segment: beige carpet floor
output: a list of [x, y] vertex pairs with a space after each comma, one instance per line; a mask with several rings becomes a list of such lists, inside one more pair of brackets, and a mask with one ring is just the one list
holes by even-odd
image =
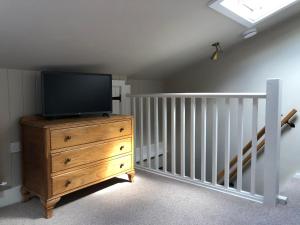
[[137, 172], [136, 183], [132, 184], [123, 179], [113, 179], [102, 184], [93, 186], [82, 191], [77, 192], [64, 197], [54, 210], [54, 217], [47, 220], [42, 217], [42, 209], [39, 200], [35, 198], [25, 203], [21, 203], [13, 205], [0, 209], [0, 225], [39, 225], [43, 224], [60, 225], [123, 225], [127, 224], [134, 225], [218, 225], [250, 225], [254, 224], [261, 225], [267, 224], [272, 225], [300, 225], [300, 179], [291, 179], [289, 183], [282, 189], [282, 194], [289, 196], [289, 202], [287, 206], [280, 205], [275, 208], [269, 208], [262, 205], [234, 197], [165, 178], [143, 172]]

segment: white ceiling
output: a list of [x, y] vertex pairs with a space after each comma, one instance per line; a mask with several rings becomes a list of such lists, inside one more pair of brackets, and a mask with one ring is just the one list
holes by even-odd
[[[119, 76], [127, 76], [139, 79], [154, 79], [164, 77], [196, 60], [200, 60], [204, 57], [208, 57], [213, 50], [210, 44], [219, 40], [225, 49], [241, 40], [241, 35], [246, 28], [208, 8], [206, 0], [0, 0], [0, 67], [23, 69], [49, 69], [74, 70], [112, 73]], [[257, 28], [261, 31], [299, 12], [300, 3], [279, 13], [260, 24]]]

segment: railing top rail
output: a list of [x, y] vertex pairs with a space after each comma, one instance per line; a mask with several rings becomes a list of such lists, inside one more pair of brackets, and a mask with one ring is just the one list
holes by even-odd
[[224, 97], [239, 98], [266, 98], [266, 93], [152, 93], [150, 94], [142, 94], [128, 95], [128, 97], [185, 97], [192, 98], [190, 97], [201, 98], [215, 98], [219, 97], [226, 98]]

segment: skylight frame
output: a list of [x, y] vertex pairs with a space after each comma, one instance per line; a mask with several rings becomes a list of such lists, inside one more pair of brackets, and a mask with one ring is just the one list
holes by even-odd
[[299, 0], [295, 0], [295, 1], [285, 6], [270, 14], [255, 22], [251, 22], [243, 17], [235, 13], [221, 4], [224, 0], [211, 0], [208, 4], [210, 8], [211, 8], [220, 13], [228, 17], [244, 26], [249, 28], [254, 26], [259, 23], [271, 16], [272, 16], [285, 9], [289, 7], [290, 7], [298, 2], [299, 2]]

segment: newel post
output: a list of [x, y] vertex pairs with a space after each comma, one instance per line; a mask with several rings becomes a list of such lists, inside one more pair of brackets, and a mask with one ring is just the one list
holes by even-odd
[[264, 165], [264, 204], [270, 206], [274, 206], [277, 204], [277, 200], [279, 193], [279, 180], [280, 158], [280, 148], [281, 114], [281, 101], [282, 87], [280, 79], [271, 79], [267, 81], [267, 86], [266, 95], [267, 93], [266, 102], [266, 112], [265, 117], [266, 125], [265, 142]]

